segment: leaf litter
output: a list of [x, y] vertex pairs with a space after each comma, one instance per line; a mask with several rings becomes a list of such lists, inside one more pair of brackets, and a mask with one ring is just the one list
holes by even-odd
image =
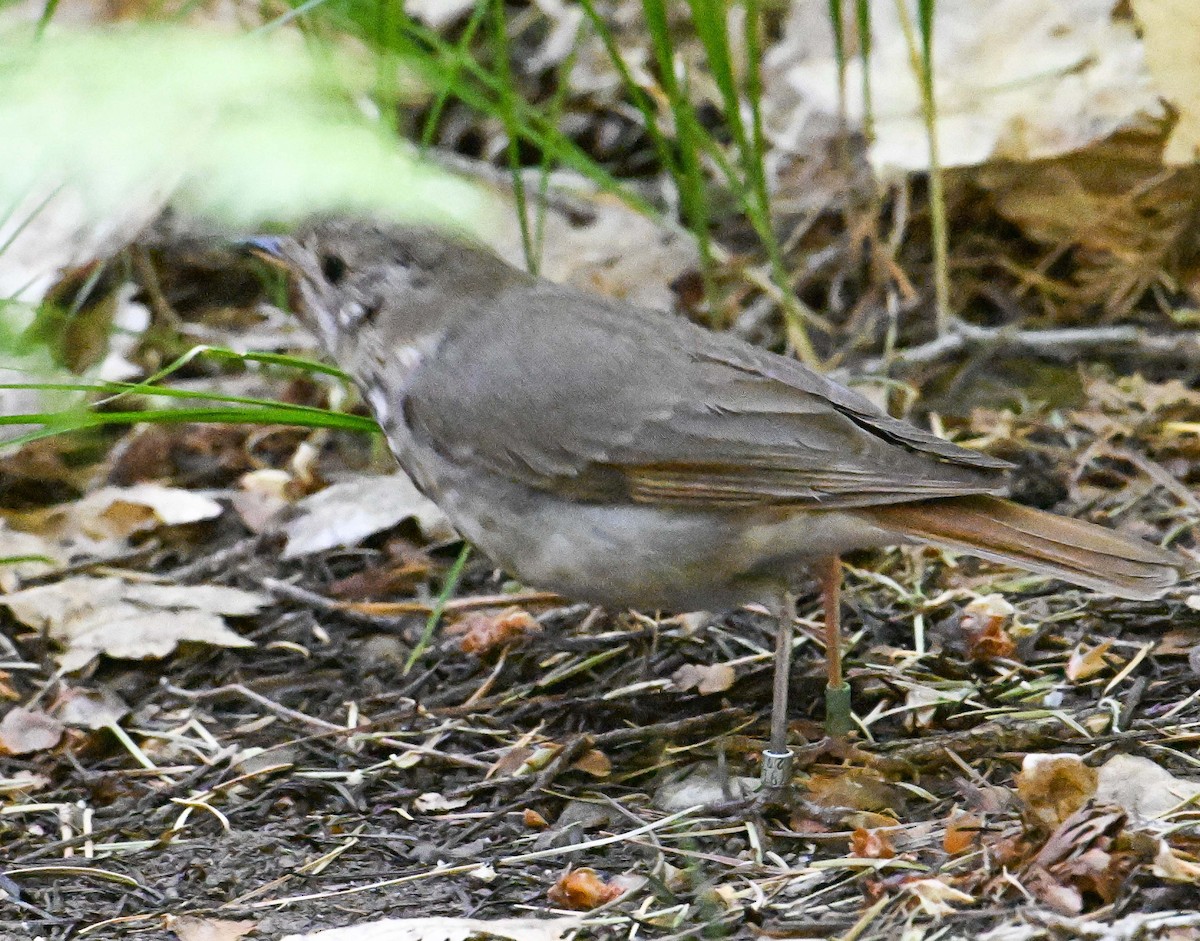
[[[452, 629], [407, 673], [406, 660], [440, 591], [456, 547], [371, 448], [337, 434], [162, 426], [126, 439], [101, 466], [90, 451], [30, 447], [0, 469], [5, 564], [0, 565], [0, 837], [5, 863], [0, 926], [22, 933], [88, 925], [96, 937], [166, 938], [199, 931], [321, 937], [345, 937], [596, 936], [770, 933], [774, 936], [1064, 938], [1195, 936], [1200, 844], [1195, 739], [1200, 611], [1186, 588], [1157, 603], [1114, 602], [933, 550], [903, 548], [852, 559], [846, 586], [849, 670], [861, 729], [851, 744], [822, 742], [819, 705], [823, 676], [815, 594], [802, 596], [791, 738], [799, 745], [793, 802], [758, 808], [751, 799], [770, 699], [771, 624], [755, 611], [667, 620], [522, 598], [484, 559], [472, 560], [447, 608]], [[989, 160], [963, 177], [985, 197], [958, 210], [964, 248], [954, 264], [964, 312], [989, 324], [1091, 324], [1095, 309], [1167, 332], [1186, 322], [1167, 291], [1197, 284], [1181, 242], [1196, 183], [1187, 170], [1164, 174], [1164, 157], [1188, 148], [1193, 104], [1153, 11], [1136, 1], [1147, 56], [1126, 96], [1085, 102], [1065, 129], [1035, 82], [1013, 94], [965, 95], [995, 78], [969, 42], [945, 44], [956, 98], [982, 116], [954, 145]], [[1036, 373], [1032, 355], [925, 355], [922, 319], [903, 317], [898, 342], [884, 404], [930, 412], [947, 433], [1021, 463], [1016, 484], [1024, 499], [1186, 545], [1198, 515], [1192, 491], [1200, 479], [1200, 397], [1145, 347], [1089, 348], [1101, 362]], [[854, 361], [922, 297], [925, 222], [896, 207], [895, 249], [883, 264], [838, 241], [843, 218], [833, 187], [803, 194], [818, 223], [796, 234], [803, 288], [828, 316], [830, 355]], [[564, 278], [666, 307], [695, 262], [693, 246], [646, 223], [576, 191], [549, 223], [549, 265]], [[1006, 15], [1036, 21], [1029, 44], [1062, 43], [1060, 96], [1141, 55], [1129, 12], [1090, 2], [1056, 35], [1053, 9], [1032, 0]], [[198, 289], [170, 294], [186, 330], [229, 340], [260, 328], [258, 314], [206, 307]], [[621, 109], [586, 43], [571, 87], [599, 121]], [[1007, 164], [990, 159], [1010, 127], [1033, 117], [1038, 132], [1071, 146]], [[730, 272], [742, 332], [770, 341], [771, 306]], [[912, 106], [882, 131], [873, 157], [915, 155]], [[1155, 117], [1164, 90], [1182, 117], [1173, 128], [1112, 135], [1142, 111]], [[344, 403], [334, 385], [308, 378], [279, 396]], [[168, 243], [156, 244], [165, 284], [187, 281]], [[543, 63], [565, 62], [554, 28], [541, 34]], [[783, 63], [803, 33], [787, 23], [774, 54]], [[555, 907], [574, 899], [571, 876], [591, 887], [570, 919]], [[795, 163], [773, 161], [783, 205]], [[1018, 21], [995, 10], [977, 20], [1002, 32]], [[269, 392], [283, 383], [265, 372], [248, 378]], [[785, 103], [776, 75], [768, 78], [773, 107]], [[1113, 379], [1112, 362], [1147, 378]], [[878, 65], [908, 51], [880, 47]]]

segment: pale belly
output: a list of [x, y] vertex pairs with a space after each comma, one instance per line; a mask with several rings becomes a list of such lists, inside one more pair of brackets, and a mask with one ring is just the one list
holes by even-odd
[[461, 534], [524, 584], [608, 607], [675, 610], [726, 610], [745, 603], [771, 601], [791, 583], [804, 577], [806, 562], [855, 549], [904, 542], [902, 536], [882, 530], [852, 511], [767, 510], [724, 512], [699, 512], [644, 505], [607, 506], [559, 499], [501, 478], [469, 476], [429, 453], [414, 461], [410, 450], [404, 463], [423, 490], [442, 507]]

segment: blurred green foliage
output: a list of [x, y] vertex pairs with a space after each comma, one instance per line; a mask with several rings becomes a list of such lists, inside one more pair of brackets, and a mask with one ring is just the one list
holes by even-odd
[[181, 27], [141, 26], [74, 32], [48, 31], [39, 41], [30, 34], [0, 34], [0, 140], [4, 140], [4, 158], [0, 165], [0, 221], [31, 195], [66, 188], [92, 218], [101, 220], [166, 196], [177, 205], [230, 226], [245, 227], [333, 211], [472, 223], [482, 210], [482, 200], [469, 184], [424, 165], [411, 156], [364, 104], [372, 74], [344, 56], [315, 55], [290, 37], [237, 36]]

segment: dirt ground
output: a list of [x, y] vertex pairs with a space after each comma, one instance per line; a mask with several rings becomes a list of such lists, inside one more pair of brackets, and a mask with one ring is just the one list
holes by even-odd
[[[739, 798], [739, 777], [755, 775], [770, 695], [771, 623], [762, 613], [661, 620], [567, 605], [527, 604], [521, 632], [480, 653], [463, 653], [464, 633], [443, 635], [407, 675], [403, 665], [426, 617], [338, 611], [329, 585], [382, 564], [388, 540], [417, 538], [407, 523], [358, 547], [282, 562], [279, 536], [250, 534], [225, 516], [116, 567], [267, 592], [275, 599], [260, 615], [233, 622], [256, 647], [232, 650], [189, 644], [164, 661], [102, 660], [82, 677], [55, 678], [51, 645], [8, 624], [26, 668], [7, 675], [26, 702], [33, 687], [60, 698], [71, 688], [108, 689], [130, 706], [124, 727], [154, 767], [144, 768], [112, 732], [71, 729], [57, 748], [0, 760], [3, 781], [33, 774], [46, 786], [11, 796], [0, 819], [5, 865], [2, 937], [175, 938], [171, 918], [249, 920], [263, 938], [383, 917], [545, 915], [563, 908], [547, 895], [568, 870], [587, 866], [624, 893], [588, 915], [587, 936], [746, 936], [815, 937], [962, 936], [1025, 923], [1059, 936], [1081, 911], [1089, 924], [1194, 908], [1196, 885], [1155, 874], [1158, 831], [1185, 855], [1194, 850], [1194, 810], [1163, 831], [1073, 792], [1068, 778], [1051, 782], [1052, 800], [1013, 781], [1030, 753], [1082, 756], [1091, 768], [1130, 754], [1185, 777], [1194, 771], [1198, 702], [1194, 659], [1200, 616], [1185, 590], [1154, 604], [1107, 601], [960, 558], [954, 568], [928, 550], [898, 550], [850, 559], [847, 572], [848, 663], [857, 713], [870, 723], [851, 743], [821, 744], [822, 658], [815, 638], [800, 643], [794, 676], [793, 739], [803, 742], [793, 795], [786, 805], [761, 806]], [[1017, 613], [983, 648], [964, 622], [964, 601], [1001, 589]], [[469, 562], [457, 599], [492, 598], [507, 586], [484, 560]], [[1085, 832], [1055, 859], [1043, 855], [1078, 806]], [[682, 688], [681, 666], [720, 669], [709, 694]], [[425, 555], [443, 573], [455, 554], [453, 544]], [[462, 628], [496, 623], [487, 614], [451, 614]], [[801, 601], [802, 624], [817, 627], [814, 596]], [[1036, 479], [1054, 478], [1065, 464], [1045, 460]], [[1167, 502], [1148, 492], [1141, 512], [1163, 511]], [[923, 626], [925, 654], [914, 654], [914, 618]], [[1106, 644], [1087, 670], [1077, 658]], [[1049, 439], [1043, 454], [1066, 458]]]
[[[771, 698], [773, 623], [763, 610], [694, 614], [600, 611], [518, 587], [476, 553], [453, 579], [462, 544], [416, 508], [343, 544], [293, 554], [285, 527], [326, 484], [392, 470], [372, 423], [347, 383], [303, 365], [196, 356], [163, 383], [181, 395], [230, 394], [330, 410], [341, 428], [162, 421], [156, 396], [103, 387], [90, 400], [113, 424], [0, 451], [0, 940], [263, 941], [388, 917], [571, 918], [575, 938], [836, 938], [845, 941], [1183, 941], [1200, 938], [1200, 592], [1183, 583], [1155, 602], [1116, 601], [962, 556], [911, 546], [845, 558], [845, 658], [859, 728], [842, 742], [824, 739], [819, 603], [811, 586], [801, 588], [790, 731], [798, 755], [791, 792], [769, 803], [754, 794]], [[616, 39], [637, 52], [638, 95], [629, 95], [595, 36], [580, 31], [574, 4], [532, 3], [474, 34], [464, 11], [440, 24], [453, 74], [478, 93], [445, 99], [385, 85], [399, 55], [367, 32], [309, 10], [302, 45], [321, 32], [386, 91], [377, 103], [362, 89], [340, 101], [415, 139], [503, 191], [510, 157], [526, 175], [531, 200], [568, 153], [596, 171], [548, 194], [545, 272], [620, 297], [643, 299], [789, 355], [804, 323], [814, 359], [900, 416], [1016, 464], [1014, 498], [1194, 553], [1200, 508], [1199, 169], [1163, 164], [1170, 124], [1148, 79], [1137, 87], [1158, 116], [1124, 127], [1075, 108], [1061, 117], [1109, 129], [1042, 158], [957, 166], [936, 215], [924, 166], [885, 177], [866, 164], [868, 138], [846, 133], [845, 115], [822, 115], [825, 136], [778, 144], [794, 114], [810, 113], [789, 68], [810, 44], [804, 4], [767, 5], [765, 89], [772, 209], [759, 226], [776, 234], [784, 291], [747, 209], [755, 195], [694, 34], [677, 51], [695, 72], [695, 125], [712, 137], [693, 183], [719, 251], [706, 271], [667, 172], [680, 119], [655, 81], [638, 4], [620, 4]], [[104, 265], [64, 270], [43, 309], [66, 316], [38, 339], [62, 376], [90, 375], [111, 355], [141, 380], [201, 344], [316, 357], [312, 343], [275, 307], [286, 291], [225, 249], [170, 240], [155, 224], [137, 246], [113, 245]], [[119, 626], [151, 611], [137, 645], [100, 615], [87, 642], [70, 632], [66, 608], [92, 605]], [[1101, 23], [1125, 63], [1143, 59], [1126, 3]], [[521, 108], [487, 95], [510, 60], [492, 46], [508, 29]], [[58, 400], [17, 401], [0, 385], [0, 414], [71, 411]], [[16, 594], [70, 584], [71, 601], [12, 607]], [[611, 179], [658, 213], [635, 213], [599, 184]], [[935, 281], [950, 282], [949, 321], [935, 328]], [[1072, 97], [1097, 55], [1061, 70]], [[948, 256], [936, 258], [934, 219], [947, 221]], [[249, 3], [295, 29], [291, 7]], [[239, 590], [211, 603], [189, 600], [214, 587]], [[1065, 25], [1044, 37], [1057, 57]], [[461, 71], [457, 43], [478, 57]], [[662, 109], [647, 126], [638, 107]], [[521, 116], [539, 135], [508, 126]]]

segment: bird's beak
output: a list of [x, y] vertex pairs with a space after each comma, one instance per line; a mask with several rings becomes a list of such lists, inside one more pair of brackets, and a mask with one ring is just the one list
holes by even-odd
[[256, 236], [241, 240], [236, 245], [237, 249], [275, 267], [287, 270], [292, 268], [283, 251], [283, 239], [275, 236]]

